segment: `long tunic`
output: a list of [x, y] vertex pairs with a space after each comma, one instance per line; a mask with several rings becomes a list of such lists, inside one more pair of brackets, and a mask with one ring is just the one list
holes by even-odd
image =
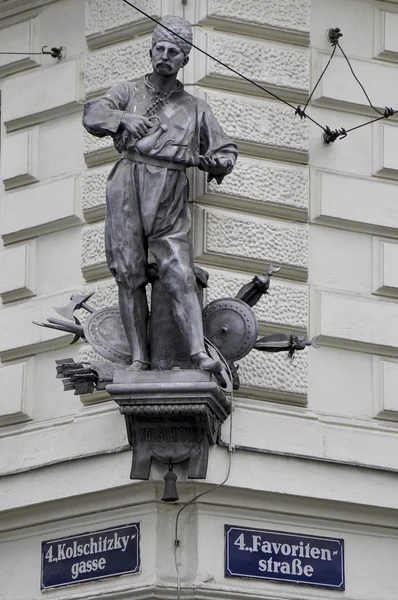
[[121, 118], [125, 112], [149, 117], [156, 114], [163, 125], [167, 125], [168, 131], [160, 138], [159, 143], [167, 139], [174, 139], [173, 143], [167, 145], [157, 154], [157, 158], [178, 163], [182, 163], [188, 167], [199, 166], [199, 155], [230, 159], [234, 165], [237, 155], [236, 145], [227, 136], [216, 120], [209, 106], [205, 101], [186, 92], [182, 84], [178, 80], [176, 89], [170, 93], [159, 92], [149, 83], [148, 76], [133, 83], [125, 81], [118, 83], [111, 88], [106, 95], [86, 103], [83, 120], [83, 124], [89, 132], [98, 137], [109, 135], [113, 137], [116, 149], [120, 152], [133, 147], [136, 141], [131, 135], [127, 135], [120, 126]]
[[[226, 136], [206, 102], [187, 93], [179, 81], [172, 92], [164, 93], [154, 89], [147, 76], [134, 83], [121, 82], [112, 87], [106, 95], [87, 102], [84, 109], [83, 124], [90, 133], [98, 137], [112, 136], [115, 147], [123, 156], [110, 173], [107, 186], [107, 212], [105, 226], [105, 245], [108, 264], [118, 283], [127, 286], [133, 293], [147, 283], [147, 252], [149, 246], [158, 264], [160, 281], [171, 296], [174, 316], [189, 340], [192, 354], [203, 350], [203, 334], [195, 278], [193, 272], [193, 258], [189, 235], [191, 220], [188, 204], [188, 182], [185, 172], [186, 167], [199, 166], [199, 155], [230, 160], [233, 166], [237, 156], [237, 146]], [[147, 142], [153, 140], [147, 149], [142, 150], [142, 143], [124, 129], [120, 122], [125, 112], [152, 118], [154, 126], [142, 140]], [[138, 329], [138, 308], [132, 307], [132, 311], [137, 313], [135, 320]], [[143, 348], [144, 341], [137, 339], [137, 344]], [[217, 180], [221, 180], [223, 175], [217, 174]]]
[[[108, 263], [117, 279], [120, 271], [128, 272], [134, 254], [141, 254], [136, 247], [128, 249], [133, 240], [123, 233], [127, 207], [138, 200], [144, 236], [151, 242], [151, 237], [158, 236], [162, 229], [167, 230], [178, 221], [179, 212], [183, 213], [183, 222], [190, 218], [185, 206], [189, 186], [184, 172], [136, 163], [132, 164], [130, 159], [135, 157], [145, 160], [145, 156], [152, 152], [136, 154], [134, 148], [138, 140], [121, 127], [121, 120], [125, 112], [149, 117], [156, 115], [166, 130], [155, 142], [156, 159], [178, 164], [182, 167], [199, 166], [199, 155], [228, 159], [234, 165], [237, 155], [237, 147], [226, 135], [206, 102], [186, 92], [178, 80], [176, 90], [170, 93], [159, 92], [149, 82], [148, 75], [134, 83], [123, 81], [113, 86], [106, 95], [87, 102], [84, 109], [83, 124], [90, 133], [99, 137], [112, 136], [116, 148], [125, 158], [118, 162], [110, 175], [107, 192], [106, 247]], [[189, 232], [190, 222], [178, 225]], [[162, 206], [162, 215], [158, 212], [167, 197], [166, 206]], [[122, 259], [126, 253], [130, 256], [127, 261]], [[121, 200], [121, 186], [125, 191]], [[130, 180], [131, 185], [125, 190]]]

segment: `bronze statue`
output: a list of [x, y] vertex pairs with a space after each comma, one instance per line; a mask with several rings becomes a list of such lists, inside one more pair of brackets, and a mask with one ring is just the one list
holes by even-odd
[[177, 77], [178, 71], [188, 63], [192, 39], [191, 25], [181, 17], [167, 16], [161, 23], [184, 38], [185, 42], [159, 24], [153, 32], [150, 55], [154, 72], [133, 83], [125, 81], [117, 83], [103, 96], [87, 102], [84, 108], [83, 124], [90, 133], [98, 137], [112, 136], [115, 147], [122, 155], [110, 173], [107, 186], [107, 210], [105, 228], [105, 242], [107, 263], [118, 284], [120, 313], [132, 355], [130, 370], [139, 371], [148, 369], [147, 334], [148, 310], [145, 289], [147, 284], [148, 250], [152, 253], [157, 262], [160, 281], [170, 296], [175, 321], [189, 342], [191, 361], [201, 369], [217, 373], [221, 364], [206, 354], [203, 336], [202, 314], [193, 267], [193, 252], [188, 238], [191, 226], [188, 198], [187, 168], [196, 166], [221, 183], [223, 177], [231, 172], [237, 157], [237, 147], [224, 133], [206, 102], [187, 93]]
[[[177, 78], [178, 70], [187, 64], [192, 39], [191, 26], [186, 20], [167, 16], [154, 31], [150, 54], [154, 71], [135, 83], [119, 82], [104, 96], [85, 104], [83, 122], [88, 132], [100, 137], [110, 135], [122, 156], [110, 173], [107, 186], [106, 253], [108, 264], [119, 288], [119, 306], [95, 308], [87, 304], [93, 294], [72, 295], [69, 304], [53, 309], [66, 320], [51, 318], [37, 325], [74, 334], [72, 344], [82, 339], [108, 361], [90, 360], [76, 363], [71, 357], [57, 360], [57, 378], [62, 379], [65, 390], [74, 390], [79, 396], [104, 389], [118, 405], [125, 418], [128, 440], [133, 452], [130, 478], [148, 480], [153, 458], [167, 465], [166, 488], [162, 500], [166, 502], [178, 500], [173, 465], [188, 461], [187, 478], [205, 479], [210, 446], [219, 442], [221, 425], [231, 413], [233, 390], [239, 390], [238, 362], [254, 348], [266, 352], [288, 351], [289, 356], [316, 343], [292, 334], [272, 334], [258, 339], [258, 321], [252, 307], [268, 292], [271, 276], [279, 270], [270, 265], [265, 275], [257, 275], [240, 289], [236, 296], [212, 300], [202, 313], [199, 298], [209, 275], [193, 264], [193, 253], [188, 237], [191, 224], [188, 202], [187, 167], [197, 166], [219, 182], [233, 169], [237, 156], [237, 147], [224, 133], [205, 102], [187, 93]], [[151, 299], [150, 354], [147, 340], [148, 310], [145, 289], [148, 281], [152, 284]], [[89, 313], [83, 323], [75, 313], [82, 309]], [[148, 265], [148, 249], [154, 255], [157, 265]]]

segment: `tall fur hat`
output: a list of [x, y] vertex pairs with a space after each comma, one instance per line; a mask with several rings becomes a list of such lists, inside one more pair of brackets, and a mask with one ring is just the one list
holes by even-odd
[[157, 26], [154, 31], [152, 37], [152, 47], [157, 43], [161, 41], [166, 41], [177, 45], [184, 53], [187, 57], [191, 49], [191, 44], [193, 40], [191, 24], [186, 20], [180, 17], [172, 15], [168, 15], [163, 18], [160, 23], [164, 25], [184, 38], [187, 42], [184, 41], [160, 25]]

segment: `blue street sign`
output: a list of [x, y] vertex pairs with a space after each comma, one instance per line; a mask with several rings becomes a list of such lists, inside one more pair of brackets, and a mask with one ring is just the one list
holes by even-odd
[[42, 542], [42, 554], [41, 589], [57, 588], [78, 583], [101, 579], [127, 574], [140, 573], [140, 554], [139, 550], [140, 530], [139, 522], [126, 525], [54, 540]]
[[308, 585], [340, 590], [345, 590], [344, 569], [344, 540], [338, 539], [240, 527], [225, 525], [226, 548], [225, 561], [225, 575], [231, 577], [264, 579], [282, 582]]

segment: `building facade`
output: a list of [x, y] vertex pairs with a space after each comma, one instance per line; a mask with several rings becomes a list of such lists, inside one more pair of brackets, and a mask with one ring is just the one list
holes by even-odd
[[[150, 70], [148, 47], [154, 23], [120, 0], [1, 0], [0, 5], [0, 52], [28, 52], [24, 55], [0, 54], [1, 126], [0, 366], [0, 599], [5, 600], [71, 599], [78, 600], [256, 598], [302, 600], [395, 600], [398, 551], [398, 279], [398, 131], [396, 118], [377, 121], [325, 146], [319, 126], [195, 50], [181, 78], [188, 91], [206, 99], [223, 128], [238, 143], [240, 154], [235, 170], [221, 185], [207, 183], [200, 172], [190, 174], [195, 260], [211, 274], [205, 300], [234, 295], [254, 275], [264, 273], [271, 262], [283, 269], [272, 279], [270, 294], [255, 307], [262, 334], [279, 331], [320, 336], [321, 349], [310, 348], [288, 361], [284, 355], [251, 352], [241, 363], [242, 387], [235, 396], [232, 429], [229, 420], [222, 427], [221, 444], [211, 449], [206, 481], [187, 480], [185, 465], [177, 466], [179, 503], [162, 504], [164, 465], [154, 462], [149, 482], [129, 480], [131, 457], [123, 418], [105, 391], [79, 397], [65, 392], [55, 376], [54, 361], [67, 357], [86, 361], [94, 355], [82, 342], [70, 347], [71, 335], [34, 326], [31, 321], [43, 321], [75, 292], [96, 291], [91, 303], [99, 307], [117, 303], [116, 292], [104, 256], [105, 181], [117, 155], [109, 138], [97, 139], [82, 131], [82, 102], [102, 93], [120, 79], [134, 80]], [[340, 26], [342, 46], [376, 108], [398, 105], [398, 0], [137, 0], [136, 4], [151, 16], [181, 15], [194, 24], [195, 44], [295, 106], [303, 106], [333, 51], [326, 31]], [[244, 578], [226, 572], [225, 530], [225, 526], [285, 533], [286, 554], [300, 556], [300, 541], [287, 547], [288, 534], [303, 540], [317, 537], [344, 541], [345, 590], [318, 586], [310, 569], [304, 585], [261, 578], [272, 570], [256, 533], [235, 543], [239, 552], [255, 555], [259, 568], [256, 577]], [[79, 583], [77, 574], [70, 586], [41, 590], [42, 543], [132, 524], [140, 524], [140, 572]], [[338, 48], [306, 111], [314, 120], [333, 129], [351, 129], [377, 117]], [[328, 573], [329, 552], [315, 549], [311, 558]], [[40, 53], [42, 47], [63, 47], [61, 60]], [[203, 492], [209, 492], [178, 513], [184, 504]]]

